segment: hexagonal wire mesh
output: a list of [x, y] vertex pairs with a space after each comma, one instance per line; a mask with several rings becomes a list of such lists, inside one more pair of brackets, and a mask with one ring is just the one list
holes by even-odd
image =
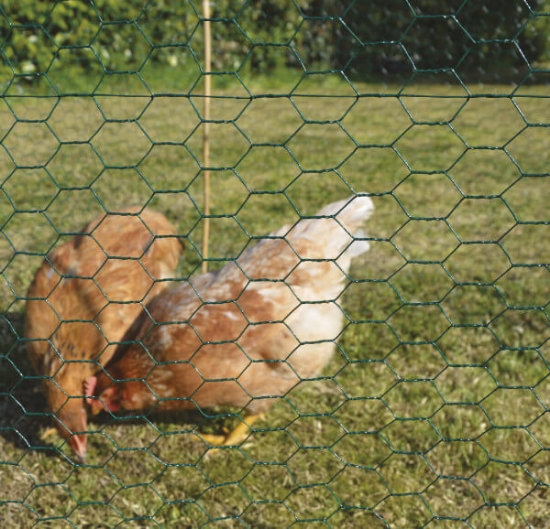
[[[202, 15], [197, 1], [171, 6], [157, 1], [99, 2], [81, 1], [0, 4], [0, 169], [1, 183], [0, 518], [6, 527], [56, 526], [198, 526], [221, 523], [231, 526], [423, 527], [456, 522], [468, 527], [542, 527], [548, 518], [549, 301], [548, 128], [550, 121], [545, 63], [548, 1], [429, 1], [221, 0], [213, 5], [214, 67], [210, 74], [202, 69]], [[310, 255], [289, 232], [247, 251], [266, 234], [311, 217], [326, 204], [358, 194], [370, 195], [376, 209], [365, 227], [371, 250], [355, 258], [343, 288], [331, 294], [312, 294], [341, 273], [344, 246], [335, 253], [324, 226], [309, 237], [319, 253]], [[199, 382], [185, 396], [177, 392], [193, 374], [177, 377], [176, 395], [160, 394], [161, 402], [199, 410], [153, 414], [146, 405], [133, 414], [104, 413], [81, 423], [75, 418], [101, 401], [82, 398], [89, 380], [123, 340], [118, 356], [131, 360], [111, 378], [129, 378], [143, 385], [119, 394], [120, 402], [159, 390], [152, 373], [172, 374], [183, 366], [200, 369]], [[213, 295], [199, 276], [203, 222], [202, 91], [206, 74], [212, 76], [211, 157], [212, 197], [210, 262], [218, 289], [241, 285], [240, 291]], [[242, 444], [212, 451], [209, 436], [242, 423], [246, 405], [265, 401], [271, 394], [277, 401]], [[149, 299], [168, 284], [169, 291], [141, 317], [142, 332], [123, 333]], [[258, 284], [273, 296], [293, 291], [292, 307], [254, 300]], [[175, 341], [199, 343], [172, 359], [171, 328], [185, 328]], [[224, 390], [213, 390], [213, 409], [201, 406], [200, 388], [208, 381]], [[82, 464], [70, 450], [83, 448], [74, 432], [87, 431], [87, 461]], [[33, 276], [49, 253], [40, 288], [26, 294]], [[335, 353], [321, 372], [314, 365], [329, 342]], [[81, 227], [106, 211], [111, 216], [78, 236]], [[74, 252], [66, 258], [49, 252], [67, 242]], [[180, 253], [173, 232], [187, 244], [178, 266], [170, 260]], [[28, 295], [29, 318], [39, 330], [22, 328]], [[237, 388], [248, 403], [228, 407]], [[157, 226], [144, 207], [165, 214]], [[57, 416], [69, 429], [47, 430]], [[33, 353], [40, 372], [33, 370], [24, 349]], [[289, 247], [296, 262], [284, 270]], [[68, 368], [77, 390], [61, 376]]]

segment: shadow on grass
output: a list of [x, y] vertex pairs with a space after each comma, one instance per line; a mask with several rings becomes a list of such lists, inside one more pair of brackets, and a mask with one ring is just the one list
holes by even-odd
[[22, 338], [23, 334], [24, 314], [19, 312], [3, 313], [0, 317], [0, 436], [4, 438], [6, 442], [16, 448], [25, 449], [39, 449], [53, 452], [53, 447], [46, 442], [40, 439], [40, 431], [51, 424], [45, 405], [40, 379], [36, 374], [27, 356]]
[[100, 430], [105, 426], [144, 425], [149, 423], [162, 434], [225, 434], [238, 424], [240, 420], [236, 418], [243, 415], [238, 409], [222, 408], [217, 409], [165, 411], [158, 412], [153, 410], [140, 412], [120, 411], [111, 415], [104, 412], [90, 419]]

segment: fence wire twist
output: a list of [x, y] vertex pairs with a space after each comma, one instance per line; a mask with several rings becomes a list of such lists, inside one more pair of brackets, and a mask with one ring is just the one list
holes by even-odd
[[[116, 525], [193, 527], [221, 523], [231, 526], [284, 527], [299, 523], [331, 527], [431, 527], [459, 521], [468, 527], [546, 527], [548, 522], [550, 422], [549, 232], [547, 36], [550, 7], [547, 1], [426, 1], [221, 0], [212, 6], [213, 72], [204, 71], [201, 3], [82, 1], [0, 3], [0, 311], [0, 518], [6, 527]], [[45, 405], [42, 382], [26, 357], [23, 325], [28, 288], [44, 257], [98, 215], [136, 205], [164, 213], [187, 246], [173, 277], [176, 285], [200, 275], [203, 219], [203, 170], [212, 178], [209, 263], [214, 270], [233, 262], [266, 234], [311, 215], [330, 202], [366, 192], [373, 200], [376, 212], [364, 226], [372, 248], [353, 263], [344, 295], [337, 300], [345, 321], [333, 359], [320, 375], [281, 397], [244, 444], [214, 453], [195, 434], [228, 430], [243, 420], [235, 408], [217, 408], [193, 414], [121, 416], [105, 414], [88, 420], [88, 462], [79, 464], [61, 436], [43, 436], [56, 414]], [[202, 163], [203, 89], [206, 76], [212, 78], [210, 167]]]

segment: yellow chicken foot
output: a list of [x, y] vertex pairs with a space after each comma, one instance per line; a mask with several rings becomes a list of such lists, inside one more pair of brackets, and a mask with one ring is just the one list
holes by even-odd
[[265, 414], [261, 413], [262, 414], [247, 414], [238, 425], [235, 429], [225, 435], [213, 434], [199, 434], [200, 438], [210, 444], [216, 446], [234, 446], [239, 445], [251, 435], [252, 431], [252, 425], [257, 421], [264, 418]]
[[223, 445], [226, 438], [226, 435], [216, 434], [208, 434], [197, 432], [197, 436], [196, 440], [200, 440], [204, 441], [210, 445], [218, 446]]

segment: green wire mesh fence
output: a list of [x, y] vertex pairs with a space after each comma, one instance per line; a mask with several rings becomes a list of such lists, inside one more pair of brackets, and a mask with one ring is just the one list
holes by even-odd
[[[204, 71], [201, 2], [76, 1], [0, 2], [0, 519], [5, 527], [197, 527], [211, 525], [255, 527], [547, 527], [549, 518], [550, 378], [550, 276], [548, 44], [549, 1], [428, 1], [221, 0], [212, 3], [213, 72]], [[204, 168], [212, 179], [209, 264], [212, 271], [237, 262], [261, 237], [313, 215], [327, 204], [357, 194], [370, 196], [376, 209], [364, 227], [371, 249], [353, 262], [343, 294], [335, 301], [344, 320], [332, 360], [321, 373], [281, 397], [243, 443], [213, 451], [200, 433], [219, 434], [242, 423], [243, 410], [227, 407], [175, 413], [104, 414], [87, 418], [88, 456], [82, 464], [71, 450], [69, 440], [47, 430], [56, 422], [43, 397], [44, 376], [36, 373], [28, 359], [24, 323], [28, 288], [45, 256], [72, 238], [93, 218], [134, 206], [147, 225], [145, 207], [164, 214], [186, 247], [174, 272], [160, 282], [175, 286], [200, 279]], [[212, 78], [209, 168], [202, 161], [204, 77]], [[102, 287], [98, 268], [88, 279]], [[75, 263], [59, 280], [74, 277]], [[83, 322], [73, 312], [60, 319]]]

